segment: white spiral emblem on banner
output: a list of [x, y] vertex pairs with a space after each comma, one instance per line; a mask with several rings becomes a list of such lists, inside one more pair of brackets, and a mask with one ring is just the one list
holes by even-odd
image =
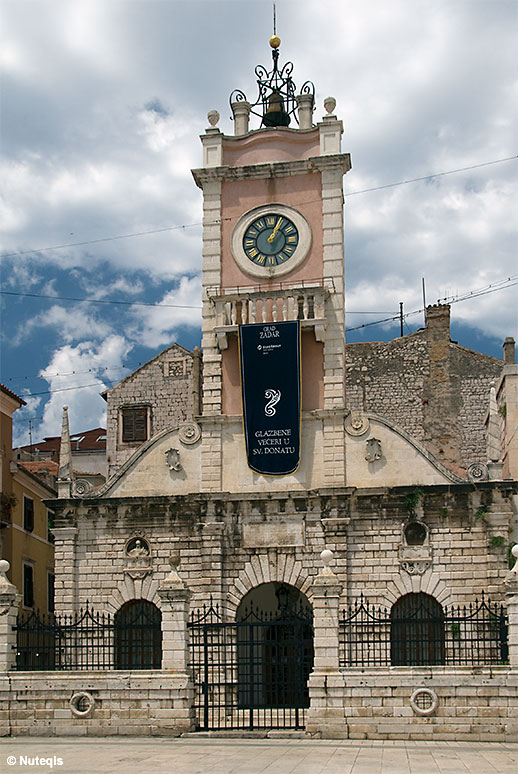
[[276, 414], [276, 410], [274, 407], [279, 401], [281, 397], [281, 391], [273, 389], [267, 389], [265, 392], [265, 398], [269, 399], [265, 407], [264, 411], [266, 416], [271, 417]]

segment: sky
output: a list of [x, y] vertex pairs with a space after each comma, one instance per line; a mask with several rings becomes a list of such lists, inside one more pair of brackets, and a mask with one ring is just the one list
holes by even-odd
[[[261, 0], [0, 0], [1, 132], [0, 136], [1, 381], [28, 403], [14, 415], [14, 444], [21, 445], [60, 433], [62, 406], [68, 405], [72, 433], [105, 425], [105, 403], [99, 394], [174, 342], [190, 349], [200, 343], [201, 195], [189, 170], [203, 165], [199, 137], [207, 128], [207, 111], [219, 110], [221, 132], [233, 134], [228, 97], [236, 87], [256, 101], [255, 65], [271, 66], [272, 2]], [[344, 178], [347, 341], [386, 340], [400, 335], [399, 322], [378, 322], [397, 315], [403, 301], [405, 335], [423, 326], [423, 278], [426, 303], [452, 301], [452, 338], [464, 346], [501, 358], [504, 338], [517, 337], [518, 228], [517, 94], [518, 0], [276, 0], [276, 14], [281, 63], [292, 60], [295, 85], [312, 80], [316, 90], [315, 122], [321, 120], [326, 96], [336, 97], [336, 114], [344, 123], [343, 151], [351, 153], [352, 169]]]

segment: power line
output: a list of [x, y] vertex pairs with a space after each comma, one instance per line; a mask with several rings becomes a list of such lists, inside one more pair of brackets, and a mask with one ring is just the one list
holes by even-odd
[[[446, 297], [437, 301], [446, 301], [453, 303], [468, 300], [499, 291], [513, 286], [518, 285], [518, 275], [484, 287], [480, 289], [468, 292], [460, 297]], [[72, 387], [60, 388], [52, 389], [44, 391], [31, 393], [25, 393], [23, 397], [31, 397], [60, 392], [95, 387], [99, 387], [99, 383], [85, 385], [80, 385]], [[354, 327], [346, 328], [349, 332], [390, 322], [400, 321], [400, 314], [396, 312], [393, 316], [367, 323]], [[406, 324], [406, 319], [417, 314], [421, 314], [425, 309], [421, 308], [404, 314], [403, 318]], [[120, 366], [120, 368], [130, 368], [127, 366]], [[503, 285], [504, 281], [511, 284]], [[88, 369], [89, 372], [96, 369]], [[69, 374], [63, 374], [59, 376], [64, 376]], [[103, 389], [109, 389], [108, 386]], [[80, 372], [71, 372], [74, 373], [82, 373]]]
[[[2, 258], [10, 258], [33, 253], [40, 253], [49, 251], [90, 245], [168, 232], [201, 226], [203, 222], [197, 222], [125, 234], [72, 243], [67, 243], [39, 248], [34, 248], [1, 255]], [[518, 155], [507, 157], [438, 173], [433, 173], [420, 177], [386, 184], [351, 192], [344, 192], [345, 198], [362, 194], [413, 183], [476, 169], [518, 159]], [[205, 225], [218, 225], [224, 222], [233, 220], [233, 218], [220, 218]], [[304, 203], [313, 203], [320, 200], [312, 200]]]
[[352, 196], [384, 189], [417, 182], [448, 175], [471, 170], [504, 162], [517, 159], [518, 155], [513, 156], [482, 163], [456, 169], [415, 178], [398, 182], [386, 184], [353, 192], [345, 193], [345, 197]]
[[[438, 299], [438, 303], [455, 303], [476, 298], [518, 285], [518, 275], [508, 278], [472, 291], [468, 291], [458, 296], [451, 296]], [[400, 319], [400, 314], [397, 313], [392, 316], [353, 327], [348, 327], [347, 331], [353, 331], [386, 323], [396, 321]], [[404, 314], [404, 319], [425, 312], [424, 308], [422, 308]]]
[[24, 293], [0, 290], [0, 295], [6, 295], [22, 297], [37, 298], [88, 303], [97, 304], [136, 306], [140, 306], [166, 308], [202, 309], [202, 306], [196, 305], [166, 304], [159, 302], [149, 302], [127, 301], [104, 299], [95, 299], [38, 294]]

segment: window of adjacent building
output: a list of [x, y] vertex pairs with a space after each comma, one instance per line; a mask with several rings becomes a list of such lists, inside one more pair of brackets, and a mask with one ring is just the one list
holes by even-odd
[[33, 499], [24, 495], [23, 498], [23, 528], [28, 531], [33, 531], [34, 527], [34, 503]]
[[34, 608], [34, 569], [31, 564], [23, 563], [23, 605], [27, 608]]
[[122, 435], [122, 442], [135, 442], [148, 440], [148, 407], [126, 407], [121, 409]]
[[55, 578], [54, 573], [48, 572], [47, 577], [47, 606], [49, 612], [54, 612], [55, 608]]

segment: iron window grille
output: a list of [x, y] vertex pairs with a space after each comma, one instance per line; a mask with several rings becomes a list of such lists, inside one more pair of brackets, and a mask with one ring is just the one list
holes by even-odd
[[463, 666], [504, 665], [508, 663], [508, 619], [503, 605], [486, 600], [484, 595], [467, 605], [442, 608], [437, 601], [425, 594], [408, 594], [400, 599], [391, 609], [372, 605], [362, 596], [343, 611], [339, 619], [340, 663], [341, 667], [424, 666], [440, 665]]
[[19, 615], [15, 629], [17, 633], [17, 655], [15, 669], [27, 671], [55, 670], [64, 671], [71, 670], [160, 669], [162, 656], [161, 614], [156, 606], [145, 600], [135, 600], [122, 607], [114, 617], [109, 614], [96, 612], [87, 605], [76, 613], [61, 615], [41, 615], [37, 612]]

